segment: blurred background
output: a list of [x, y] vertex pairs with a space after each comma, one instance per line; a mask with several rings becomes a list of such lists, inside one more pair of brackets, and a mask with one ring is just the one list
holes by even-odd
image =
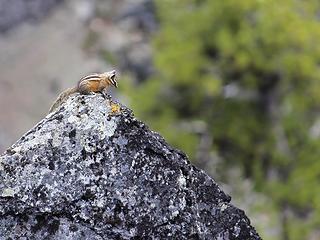
[[76, 0], [0, 0], [0, 147], [1, 153], [46, 115], [51, 104], [61, 91], [72, 86], [85, 74], [116, 69], [121, 73], [119, 80], [120, 89], [112, 93], [116, 98], [134, 110], [136, 116], [162, 135], [172, 145], [186, 152], [194, 164], [203, 169], [210, 175], [233, 197], [232, 203], [244, 210], [263, 239], [296, 240], [304, 239], [315, 240], [320, 239], [320, 193], [318, 189], [320, 181], [320, 71], [320, 2], [316, 0], [248, 0], [244, 1], [230, 0]]

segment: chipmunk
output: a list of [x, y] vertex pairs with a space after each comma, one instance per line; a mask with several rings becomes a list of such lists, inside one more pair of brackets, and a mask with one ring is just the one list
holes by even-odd
[[49, 111], [50, 114], [52, 112], [64, 103], [70, 95], [75, 94], [73, 93], [88, 94], [94, 92], [98, 92], [102, 93], [111, 85], [117, 88], [118, 86], [116, 79], [116, 72], [117, 71], [113, 70], [112, 71], [106, 72], [99, 74], [97, 73], [91, 74], [81, 78], [78, 83], [77, 86], [68, 89], [62, 92], [55, 101], [51, 107]]

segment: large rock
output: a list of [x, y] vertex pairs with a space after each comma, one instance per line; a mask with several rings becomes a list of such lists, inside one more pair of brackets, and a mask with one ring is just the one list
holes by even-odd
[[0, 239], [260, 239], [244, 212], [230, 204], [230, 199], [207, 174], [190, 164], [185, 154], [169, 146], [160, 135], [149, 130], [147, 126], [133, 117], [131, 111], [122, 106], [120, 112], [115, 111], [110, 99], [97, 94], [88, 96], [78, 95], [72, 96], [60, 109], [49, 115], [28, 132], [0, 157]]

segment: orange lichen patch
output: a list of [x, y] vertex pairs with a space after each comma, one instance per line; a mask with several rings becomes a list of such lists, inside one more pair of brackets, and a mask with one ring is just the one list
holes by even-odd
[[110, 104], [111, 108], [111, 111], [113, 114], [120, 113], [121, 109], [121, 107], [117, 104], [111, 102]]

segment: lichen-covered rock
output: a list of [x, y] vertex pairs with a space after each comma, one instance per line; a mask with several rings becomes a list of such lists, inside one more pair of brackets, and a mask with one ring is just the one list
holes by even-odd
[[191, 165], [186, 156], [181, 152], [169, 146], [161, 136], [149, 130], [147, 126], [133, 117], [131, 111], [122, 106], [120, 112], [114, 112], [110, 99], [98, 94], [84, 96], [78, 95], [70, 97], [66, 103], [55, 112], [50, 114], [20, 139], [0, 157], [0, 239], [260, 239], [244, 213], [230, 204], [230, 197], [223, 192], [211, 178], [202, 171]]

